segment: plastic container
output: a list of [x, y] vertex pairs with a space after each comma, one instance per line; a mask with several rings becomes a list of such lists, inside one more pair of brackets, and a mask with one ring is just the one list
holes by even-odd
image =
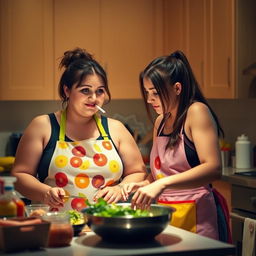
[[251, 143], [248, 138], [245, 134], [241, 134], [243, 135], [237, 137], [236, 146], [235, 144], [236, 152], [236, 166], [234, 166], [238, 169], [250, 169], [252, 166], [252, 159], [251, 161], [252, 155], [252, 150]]
[[[9, 209], [9, 212], [5, 214], [3, 213], [4, 212], [0, 213], [1, 218], [4, 215], [8, 215], [3, 217], [24, 217], [25, 215], [25, 204], [14, 189], [14, 183], [15, 183], [17, 179], [16, 177], [8, 176], [6, 177], [2, 177], [4, 181], [4, 193], [0, 199], [0, 206], [2, 209], [6, 207]], [[14, 213], [14, 209], [13, 205], [11, 201], [12, 201], [15, 203], [16, 207], [16, 213]], [[5, 203], [5, 207], [4, 205]]]
[[27, 217], [41, 217], [49, 212], [50, 208], [50, 206], [46, 204], [29, 204], [31, 205], [26, 205], [25, 208], [25, 212]]
[[4, 191], [2, 191], [0, 198], [0, 218], [4, 218], [6, 217], [8, 218], [13, 217], [17, 217], [18, 209], [18, 207], [14, 200], [13, 195], [14, 188], [13, 184], [16, 180], [16, 178], [14, 177], [4, 177], [3, 180], [4, 187]]
[[70, 245], [70, 243], [74, 235], [72, 226], [70, 222], [70, 219], [68, 214], [64, 212], [50, 212], [45, 215], [42, 216], [42, 219], [51, 223], [50, 228], [47, 247], [61, 247]]

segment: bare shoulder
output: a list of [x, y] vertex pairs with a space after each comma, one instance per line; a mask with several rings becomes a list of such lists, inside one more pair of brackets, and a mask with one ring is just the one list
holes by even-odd
[[209, 109], [207, 105], [201, 102], [197, 102], [193, 103], [189, 108], [188, 111], [188, 115], [197, 115], [201, 113], [209, 113]]
[[120, 121], [112, 118], [107, 118], [108, 122], [109, 130], [112, 132], [117, 132], [121, 131], [126, 130], [126, 128], [124, 124]]
[[198, 126], [205, 127], [205, 128], [209, 126], [215, 125], [215, 121], [214, 121], [213, 117], [209, 108], [206, 104], [199, 102], [195, 102], [190, 106], [188, 110], [186, 122], [188, 126], [193, 127], [200, 127]]
[[40, 127], [42, 126], [49, 125], [50, 123], [49, 116], [47, 115], [39, 115], [41, 116], [37, 116], [34, 118], [33, 119], [30, 124], [32, 126], [36, 126]]
[[27, 134], [32, 134], [37, 133], [42, 135], [43, 134], [48, 134], [50, 131], [51, 133], [50, 120], [48, 115], [42, 115], [34, 117], [26, 129], [24, 133]]

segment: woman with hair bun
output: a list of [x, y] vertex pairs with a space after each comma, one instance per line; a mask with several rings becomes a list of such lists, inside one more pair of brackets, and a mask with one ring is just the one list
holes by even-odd
[[116, 202], [122, 199], [121, 188], [125, 183], [141, 181], [145, 179], [145, 167], [139, 150], [132, 136], [121, 122], [98, 114], [99, 110], [104, 111], [101, 107], [111, 100], [106, 73], [99, 63], [84, 49], [78, 48], [70, 51], [66, 51], [60, 62], [60, 68], [65, 68], [59, 83], [59, 94], [61, 98], [63, 109], [56, 112], [35, 117], [26, 129], [19, 143], [14, 166], [11, 174], [17, 177], [16, 188], [22, 195], [31, 200], [47, 204], [60, 210], [67, 210], [71, 209], [80, 210], [86, 206], [86, 200], [95, 201], [101, 197], [109, 203]]
[[210, 183], [221, 177], [221, 162], [218, 139], [223, 133], [217, 117], [209, 105], [201, 92], [186, 56], [180, 51], [176, 51], [170, 55], [156, 58], [148, 65], [140, 75], [140, 87], [147, 111], [150, 117], [150, 104], [158, 115], [154, 125], [153, 144], [150, 157], [151, 173], [144, 182], [126, 184], [123, 188], [123, 195], [126, 199], [131, 192], [135, 192], [131, 200], [133, 207], [146, 208], [156, 200], [159, 204], [168, 205], [176, 209], [173, 215], [171, 224], [176, 226], [211, 238], [218, 239], [217, 213], [214, 197]]

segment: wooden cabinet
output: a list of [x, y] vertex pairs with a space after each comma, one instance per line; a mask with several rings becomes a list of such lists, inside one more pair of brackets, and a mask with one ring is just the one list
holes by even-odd
[[18, 0], [0, 0], [0, 47], [0, 100], [44, 100], [53, 99], [54, 92], [53, 81], [54, 83], [53, 68], [53, 32], [52, 17], [53, 13], [51, 0], [28, 0], [24, 1]]
[[[95, 58], [99, 58], [101, 54], [100, 50], [101, 42], [101, 32], [100, 25], [101, 27], [100, 8], [100, 0], [76, 0], [72, 1], [68, 0], [55, 0], [54, 3], [54, 62], [55, 68], [54, 72], [55, 76], [56, 92], [60, 77], [63, 71], [59, 69], [59, 65], [60, 59], [63, 55], [65, 51], [73, 49], [76, 47], [80, 47], [85, 49], [89, 52], [94, 55]], [[58, 95], [56, 93], [56, 99], [58, 99]]]
[[255, 82], [252, 76], [243, 74], [243, 70], [256, 61], [256, 51], [255, 47], [256, 41], [256, 35], [255, 31], [256, 23], [255, 14], [256, 4], [255, 0], [249, 0], [245, 1], [241, 0], [164, 0], [164, 50], [166, 54], [178, 49], [183, 50], [187, 56], [191, 64], [197, 79], [204, 93], [207, 98], [223, 98], [227, 99], [242, 98], [248, 98], [256, 95]]
[[205, 5], [206, 29], [206, 39], [204, 42], [206, 51], [204, 67], [205, 74], [204, 87], [204, 91], [207, 98], [235, 98], [235, 24], [235, 1], [231, 0], [207, 0]]
[[243, 70], [256, 60], [256, 33], [254, 33], [256, 22], [255, 16], [256, 0], [132, 0], [128, 1], [114, 0], [0, 0], [0, 55], [0, 100], [45, 100], [58, 99], [58, 84], [61, 72], [58, 68], [59, 59], [66, 50], [72, 49], [78, 46], [87, 49], [102, 65], [106, 69], [109, 80], [109, 84], [113, 99], [134, 99], [141, 98], [138, 79], [139, 74], [152, 59], [163, 54], [169, 54], [175, 50], [180, 49], [184, 51], [190, 62], [204, 93], [207, 98], [248, 98], [249, 88], [254, 89], [256, 95], [255, 86], [251, 86], [252, 77], [243, 74]]
[[[152, 0], [133, 0], [129, 1], [111, 0], [77, 0], [73, 1], [65, 0], [55, 0], [55, 22], [54, 22], [56, 58], [62, 55], [65, 50], [71, 49], [77, 46], [84, 48], [93, 53], [95, 58], [99, 61], [106, 70], [108, 75], [110, 89], [113, 99], [124, 99], [141, 98], [139, 87], [139, 74], [152, 59], [157, 56], [163, 54], [162, 34], [163, 29], [162, 18], [162, 1]], [[55, 81], [58, 81], [59, 74], [57, 73]], [[73, 17], [71, 19], [66, 17]]]
[[[235, 60], [234, 37], [234, 8], [235, 2], [232, 0], [184, 0], [180, 1], [176, 0], [165, 0], [165, 19], [166, 28], [165, 39], [165, 52], [170, 52], [177, 49], [181, 49], [187, 56], [191, 64], [192, 68], [206, 98], [235, 98], [235, 81], [234, 66]], [[169, 15], [171, 10], [171, 20]]]
[[128, 1], [112, 0], [105, 1], [101, 1], [102, 7], [102, 52], [102, 64], [106, 67], [109, 77], [110, 89], [114, 98], [122, 99], [141, 98], [139, 86], [139, 73], [156, 57], [163, 54], [162, 35], [163, 31], [162, 16], [162, 1], [156, 0], [132, 0]]
[[113, 99], [126, 99], [141, 98], [139, 87], [139, 74], [152, 59], [163, 54], [163, 24], [162, 20], [163, 0], [133, 0], [129, 1], [111, 0], [22, 0], [0, 0], [1, 6], [1, 33], [0, 100], [43, 100], [58, 99], [58, 84], [61, 72], [58, 67], [60, 59], [65, 51], [78, 47], [86, 48], [102, 65], [107, 71], [111, 93]]

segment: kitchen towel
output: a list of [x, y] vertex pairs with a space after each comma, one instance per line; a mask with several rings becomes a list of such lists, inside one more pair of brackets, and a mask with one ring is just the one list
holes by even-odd
[[216, 188], [212, 188], [212, 190], [216, 204], [217, 213], [217, 217], [219, 233], [219, 240], [224, 242], [231, 243], [232, 243], [232, 238], [230, 224], [230, 216], [228, 206], [226, 200], [221, 193], [216, 190]]
[[243, 232], [242, 252], [242, 256], [254, 256], [255, 254], [255, 234], [256, 224], [256, 220], [248, 218], [245, 218]]

